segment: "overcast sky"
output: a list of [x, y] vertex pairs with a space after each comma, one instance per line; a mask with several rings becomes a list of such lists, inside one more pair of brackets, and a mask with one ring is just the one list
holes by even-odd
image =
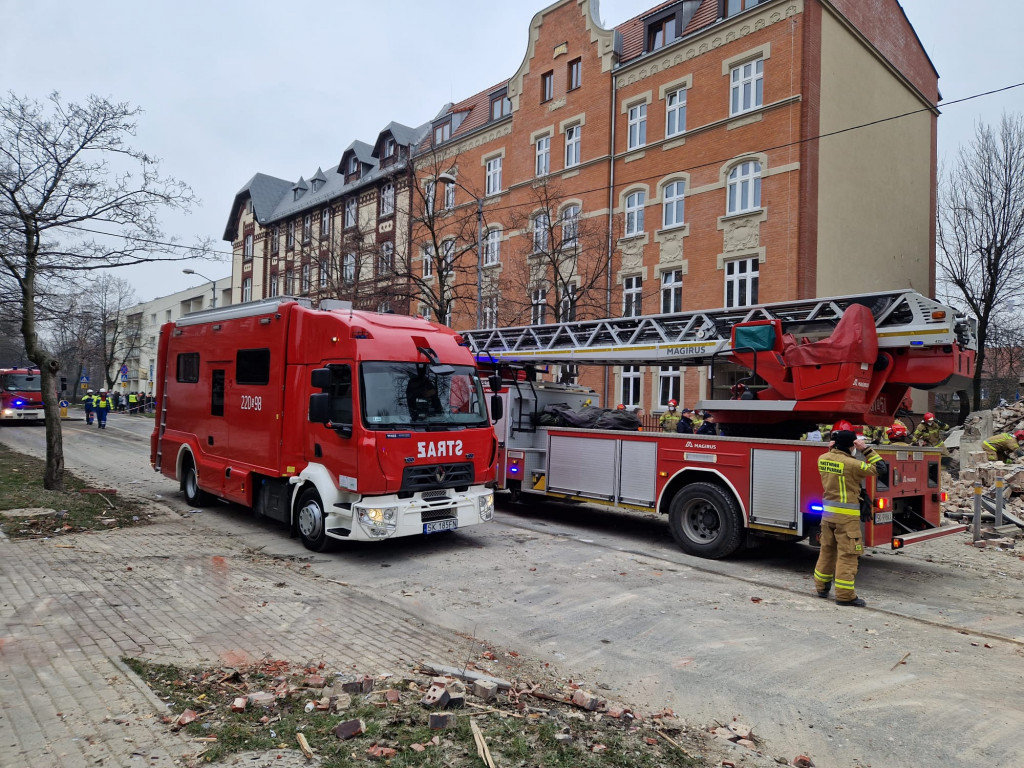
[[[446, 102], [458, 101], [511, 76], [518, 69], [526, 49], [529, 21], [546, 1], [446, 0], [292, 0], [287, 3], [259, 0], [0, 0], [0, 15], [5, 27], [0, 45], [0, 89], [41, 99], [54, 89], [75, 102], [91, 93], [143, 107], [135, 146], [162, 159], [164, 172], [188, 182], [203, 203], [188, 217], [165, 218], [165, 229], [188, 244], [201, 236], [213, 237], [224, 252], [222, 263], [165, 264], [119, 270], [144, 301], [198, 284], [180, 271], [187, 265], [214, 279], [230, 274], [230, 244], [221, 240], [235, 192], [257, 171], [292, 180], [334, 166], [352, 139], [372, 142], [391, 119], [413, 126], [429, 121]], [[902, 4], [939, 73], [942, 97], [948, 102], [1024, 81], [1024, 63], [1019, 40], [1019, 1], [903, 0]], [[939, 163], [972, 137], [977, 120], [995, 124], [1004, 111], [1024, 113], [1024, 87], [945, 108], [939, 122]], [[658, 0], [600, 0], [600, 17], [608, 28], [653, 7]]]

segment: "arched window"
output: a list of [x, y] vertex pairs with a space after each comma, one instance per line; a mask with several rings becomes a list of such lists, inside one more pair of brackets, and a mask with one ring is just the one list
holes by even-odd
[[685, 181], [676, 181], [665, 185], [663, 192], [663, 228], [669, 228], [681, 226], [685, 223], [684, 218], [684, 203]]
[[761, 163], [752, 160], [743, 162], [734, 167], [728, 176], [727, 191], [727, 215], [737, 214], [761, 208]]
[[626, 200], [625, 209], [626, 220], [625, 223], [625, 236], [629, 237], [643, 233], [644, 229], [644, 215], [645, 193], [642, 191], [637, 191], [627, 196]]

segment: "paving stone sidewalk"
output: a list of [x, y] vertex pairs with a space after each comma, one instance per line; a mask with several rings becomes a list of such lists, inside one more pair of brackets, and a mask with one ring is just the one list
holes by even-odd
[[248, 551], [231, 536], [189, 526], [186, 520], [169, 518], [148, 527], [18, 542], [0, 538], [0, 768], [55, 766], [183, 766], [200, 748], [160, 723], [161, 704], [119, 660], [122, 655], [181, 665], [236, 665], [267, 657], [299, 662], [325, 661], [328, 670], [401, 673], [422, 658], [453, 665], [466, 656], [467, 640], [315, 575], [301, 564], [274, 560]]

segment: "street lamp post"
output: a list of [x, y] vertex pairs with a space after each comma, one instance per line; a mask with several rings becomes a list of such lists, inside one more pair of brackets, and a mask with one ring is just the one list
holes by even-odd
[[187, 268], [182, 270], [184, 274], [195, 275], [207, 280], [211, 283], [212, 297], [210, 308], [216, 308], [216, 282], [202, 274], [190, 268]]
[[483, 324], [482, 319], [483, 251], [483, 208], [484, 200], [449, 174], [443, 173], [437, 176], [437, 180], [446, 183], [451, 183], [464, 190], [475, 200], [477, 208], [477, 282], [476, 308], [476, 329], [481, 328]]

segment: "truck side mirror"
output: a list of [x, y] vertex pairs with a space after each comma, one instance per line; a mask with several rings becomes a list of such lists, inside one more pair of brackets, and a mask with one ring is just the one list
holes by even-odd
[[[325, 425], [331, 421], [330, 406], [330, 397], [329, 393], [317, 393], [310, 395], [309, 404], [308, 420], [312, 423], [317, 423]], [[320, 371], [313, 371], [314, 375]], [[317, 386], [314, 381], [312, 386]]]
[[502, 418], [503, 414], [503, 402], [500, 396], [493, 393], [490, 403], [491, 416], [492, 422], [496, 422]]
[[326, 390], [330, 388], [331, 384], [331, 372], [329, 368], [322, 368], [318, 369], [314, 369], [311, 373], [311, 386], [316, 389]]
[[489, 385], [492, 392], [495, 393], [500, 392], [501, 388], [502, 381], [500, 376], [496, 375], [489, 376]]

